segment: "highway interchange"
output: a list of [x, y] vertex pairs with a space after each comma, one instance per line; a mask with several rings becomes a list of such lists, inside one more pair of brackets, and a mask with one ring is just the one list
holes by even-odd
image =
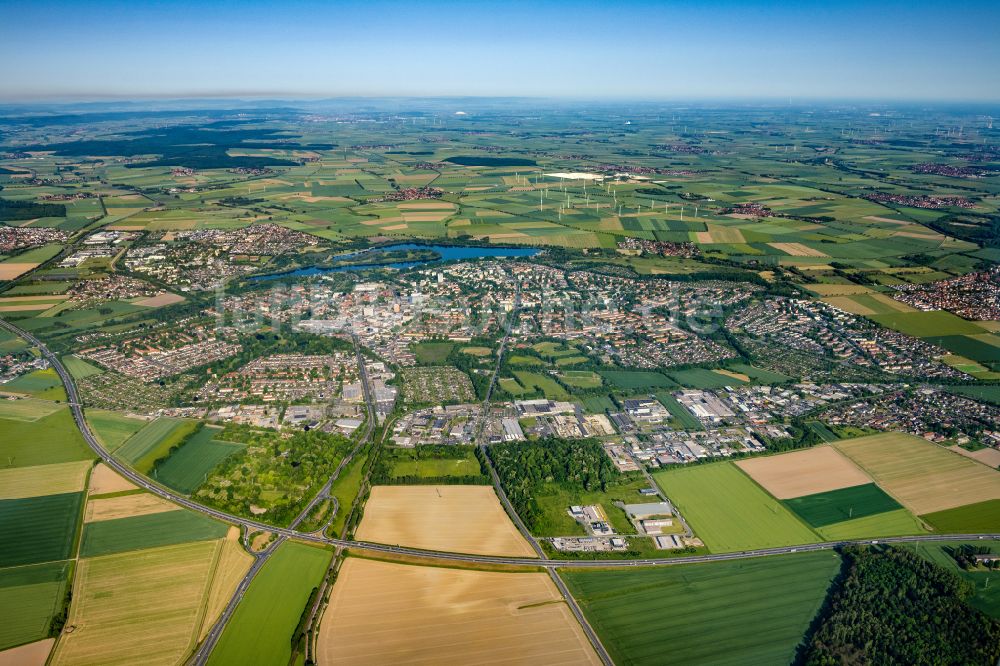
[[[290, 527], [283, 528], [228, 513], [196, 502], [140, 474], [112, 456], [95, 437], [84, 417], [83, 407], [73, 378], [57, 356], [32, 334], [0, 318], [0, 326], [26, 340], [38, 349], [58, 374], [64, 386], [75, 423], [86, 442], [102, 462], [133, 483], [153, 494], [186, 508], [251, 531], [273, 532], [277, 537], [263, 552], [256, 554], [254, 562], [218, 621], [188, 663], [205, 664], [212, 649], [256, 574], [279, 544], [288, 538], [355, 551], [420, 558], [448, 562], [545, 568], [549, 572], [604, 662], [610, 664], [610, 659], [555, 570], [559, 568], [622, 568], [660, 566], [723, 561], [800, 552], [827, 550], [852, 544], [965, 541], [970, 540], [999, 540], [1000, 533], [890, 537], [874, 540], [824, 542], [738, 552], [641, 559], [549, 560], [516, 514], [499, 485], [499, 479], [490, 464], [490, 472], [499, 497], [518, 528], [538, 553], [538, 558], [490, 556], [424, 550], [400, 546], [327, 537], [321, 532], [303, 532], [296, 528], [314, 506], [328, 495], [330, 488], [343, 467], [342, 463], [314, 499]], [[369, 417], [366, 431], [361, 440], [366, 441], [374, 431], [374, 409], [364, 365], [358, 352]], [[509, 333], [509, 326], [499, 351], [501, 355]], [[488, 397], [483, 406], [484, 412], [489, 409]]]

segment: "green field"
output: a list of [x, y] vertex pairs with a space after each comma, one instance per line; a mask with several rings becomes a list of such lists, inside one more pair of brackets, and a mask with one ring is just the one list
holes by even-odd
[[724, 368], [734, 372], [744, 374], [750, 377], [754, 383], [769, 384], [778, 384], [788, 382], [794, 378], [775, 372], [766, 370], [742, 363], [727, 363]]
[[973, 323], [946, 311], [923, 311], [874, 315], [867, 317], [881, 325], [915, 337], [975, 335], [985, 333], [985, 329]]
[[65, 401], [66, 395], [61, 380], [55, 370], [51, 368], [37, 370], [17, 378], [0, 386], [0, 390], [21, 393], [27, 393], [33, 397], [46, 400]]
[[65, 493], [28, 498], [0, 500], [0, 567], [21, 565], [67, 559], [71, 557], [82, 504], [82, 493]]
[[115, 412], [103, 410], [91, 409], [86, 411], [86, 419], [98, 440], [111, 452], [118, 450], [126, 441], [147, 425], [146, 421], [125, 416]]
[[683, 386], [696, 389], [712, 389], [721, 388], [725, 386], [739, 386], [746, 383], [739, 379], [731, 377], [703, 368], [690, 368], [690, 369], [675, 371], [669, 371], [668, 374], [674, 381]]
[[213, 440], [214, 436], [220, 432], [223, 428], [212, 426], [204, 426], [164, 461], [154, 468], [154, 478], [171, 488], [185, 494], [193, 493], [204, 481], [212, 470], [230, 455], [245, 448], [243, 444]]
[[79, 433], [68, 407], [64, 407], [55, 412], [31, 422], [8, 419], [0, 419], [0, 459], [8, 466], [20, 467], [90, 459], [95, 457]]
[[559, 380], [568, 386], [585, 389], [599, 388], [602, 384], [601, 376], [591, 371], [563, 371], [558, 376]]
[[840, 556], [828, 551], [707, 564], [684, 565], [642, 570], [593, 571], [561, 570], [561, 575], [618, 666], [652, 664], [772, 665], [792, 663], [796, 650], [840, 568]]
[[449, 342], [429, 342], [425, 341], [413, 345], [412, 348], [418, 362], [430, 365], [443, 365], [455, 346], [455, 343]]
[[996, 532], [1000, 529], [1000, 498], [962, 506], [923, 515], [920, 517], [935, 529], [942, 532], [972, 534]]
[[554, 400], [568, 400], [571, 396], [556, 381], [549, 376], [541, 373], [522, 371], [515, 371], [514, 374], [522, 385], [529, 388], [534, 388], [541, 391], [546, 398]]
[[199, 422], [169, 417], [160, 417], [145, 426], [125, 442], [117, 452], [118, 457], [130, 463], [138, 471], [146, 473], [151, 470], [158, 459], [164, 458], [170, 453], [170, 449], [179, 445], [197, 429]]
[[404, 460], [398, 458], [393, 460], [390, 474], [391, 478], [406, 477], [429, 478], [437, 478], [453, 476], [478, 476], [482, 474], [479, 462], [469, 449], [468, 455], [458, 458], [428, 459], [430, 458]]
[[702, 430], [703, 427], [700, 421], [688, 410], [675, 399], [669, 392], [662, 391], [655, 394], [657, 400], [667, 408], [674, 420], [676, 420], [680, 427], [687, 430]]
[[66, 355], [61, 359], [63, 364], [76, 381], [93, 375], [102, 373], [103, 370], [74, 355]]
[[677, 384], [666, 376], [657, 372], [639, 371], [600, 370], [599, 374], [609, 382], [627, 391], [673, 387]]
[[615, 411], [617, 407], [609, 395], [602, 395], [586, 394], [577, 398], [587, 413], [601, 414], [607, 411]]
[[256, 576], [212, 653], [208, 663], [214, 665], [245, 664], [287, 664], [291, 656], [291, 638], [313, 588], [318, 586], [332, 556], [329, 551], [294, 542], [286, 542], [279, 547]]
[[533, 495], [539, 510], [539, 515], [532, 527], [532, 533], [541, 536], [585, 535], [584, 527], [568, 514], [567, 509], [573, 505], [600, 505], [617, 534], [635, 534], [636, 530], [623, 510], [617, 506], [615, 502], [630, 503], [642, 503], [652, 501], [649, 497], [640, 494], [640, 489], [649, 488], [649, 483], [641, 476], [633, 474], [629, 477], [622, 477], [619, 483], [609, 484], [607, 491], [588, 491], [581, 488], [568, 488], [560, 484], [550, 483], [546, 484]]
[[817, 528], [817, 532], [827, 541], [866, 539], [880, 537], [917, 535], [927, 533], [922, 524], [905, 508], [848, 520]]
[[337, 500], [338, 508], [333, 520], [327, 530], [327, 535], [340, 537], [351, 511], [352, 505], [360, 490], [365, 474], [364, 466], [367, 460], [367, 454], [360, 450], [342, 470], [331, 488], [330, 495]]
[[734, 465], [727, 462], [684, 467], [657, 473], [653, 476], [669, 498], [686, 518], [694, 531], [712, 552], [728, 552], [811, 543], [821, 540], [781, 503], [770, 496]]
[[[1000, 585], [996, 585], [996, 572], [982, 571], [966, 571], [961, 569], [945, 549], [951, 547], [957, 548], [962, 545], [970, 545], [974, 547], [979, 547], [985, 545], [982, 541], [975, 540], [962, 542], [951, 542], [944, 544], [937, 542], [924, 542], [908, 543], [904, 546], [915, 550], [919, 555], [970, 582], [974, 587], [974, 595], [967, 600], [969, 604], [995, 619], [1000, 620]], [[985, 544], [991, 548], [994, 553], [1000, 552], [1000, 545], [995, 541], [990, 541]]]
[[51, 620], [61, 607], [65, 596], [67, 578], [71, 565], [67, 562], [52, 562], [39, 565], [0, 569], [0, 650], [48, 637]]
[[61, 408], [59, 403], [31, 398], [23, 398], [16, 400], [0, 400], [0, 419], [8, 419], [24, 421], [36, 421], [40, 418], [52, 414]]
[[228, 525], [198, 513], [186, 510], [176, 510], [164, 512], [95, 522], [85, 524], [80, 553], [80, 557], [90, 557], [176, 544], [193, 541], [209, 540], [224, 537], [229, 529]]
[[784, 500], [786, 505], [810, 526], [817, 528], [849, 520], [901, 509], [899, 504], [875, 484], [871, 483]]

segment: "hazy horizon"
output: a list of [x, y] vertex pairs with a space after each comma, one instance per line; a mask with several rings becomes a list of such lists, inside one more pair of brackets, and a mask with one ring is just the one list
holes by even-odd
[[275, 7], [267, 3], [193, 2], [148, 3], [43, 1], [7, 2], [0, 9], [0, 102], [191, 98], [500, 97], [606, 100], [851, 100], [921, 102], [993, 102], [1000, 99], [1000, 44], [994, 29], [1000, 22], [1000, 7], [994, 3], [885, 3], [876, 7], [856, 1], [832, 3], [634, 2], [622, 8], [594, 2], [430, 2], [418, 5], [393, 1], [324, 3], [297, 1]]

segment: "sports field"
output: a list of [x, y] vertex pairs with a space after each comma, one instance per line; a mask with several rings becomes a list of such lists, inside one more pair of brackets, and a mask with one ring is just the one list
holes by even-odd
[[818, 542], [820, 538], [806, 526], [777, 500], [768, 495], [730, 461], [689, 467], [655, 473], [653, 478], [686, 518], [694, 531], [712, 552], [729, 552]]
[[535, 553], [528, 543], [523, 539], [501, 505], [492, 486], [469, 486], [444, 485], [440, 486], [374, 486], [365, 508], [364, 516], [355, 534], [356, 540], [398, 545], [430, 550], [468, 553], [472, 554], [532, 557]]
[[67, 624], [74, 629], [63, 634], [53, 655], [51, 664], [155, 664], [172, 665], [182, 662], [193, 646], [201, 627], [206, 599], [220, 545], [218, 541], [182, 544], [116, 555], [81, 560], [74, 584], [73, 602]]
[[277, 549], [254, 579], [208, 660], [210, 665], [227, 666], [234, 664], [288, 664], [291, 654], [291, 638], [313, 588], [319, 584], [333, 555], [330, 551], [294, 542], [286, 542]]
[[879, 486], [918, 516], [966, 505], [1000, 498], [1000, 472], [917, 437], [900, 433], [886, 433], [872, 436], [836, 442], [832, 445], [851, 458], [869, 473]]
[[786, 555], [736, 561], [646, 569], [605, 571], [564, 570], [560, 573], [594, 629], [618, 666], [645, 664], [738, 664], [792, 664], [795, 650], [824, 599], [829, 585], [841, 566], [839, 556], [829, 551]]
[[404, 565], [351, 557], [343, 563], [321, 623], [316, 662], [322, 666], [337, 664], [438, 663], [542, 664], [600, 664], [585, 635], [548, 576], [542, 573], [506, 573]]
[[738, 461], [734, 463], [748, 474], [767, 491], [779, 500], [820, 493], [863, 484], [868, 484], [872, 481], [856, 464], [830, 446], [817, 446], [805, 450]]
[[0, 469], [0, 500], [16, 499], [49, 495], [80, 492], [84, 489], [88, 472], [92, 463], [88, 461], [73, 461], [46, 465]]

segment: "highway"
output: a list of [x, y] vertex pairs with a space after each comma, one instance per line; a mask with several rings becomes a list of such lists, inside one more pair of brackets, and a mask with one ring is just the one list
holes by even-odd
[[[23, 338], [36, 347], [56, 371], [63, 382], [74, 420], [83, 438], [102, 462], [136, 485], [162, 498], [188, 509], [252, 531], [269, 531], [279, 536], [266, 551], [260, 553], [218, 622], [190, 662], [203, 665], [216, 640], [257, 572], [277, 545], [288, 538], [350, 550], [391, 555], [413, 556], [445, 562], [495, 564], [544, 568], [551, 570], [562, 568], [587, 569], [649, 567], [712, 562], [832, 549], [853, 544], [888, 544], [982, 540], [1000, 540], [1000, 533], [907, 536], [876, 539], [824, 542], [729, 553], [691, 555], [650, 559], [550, 560], [541, 553], [539, 558], [489, 556], [433, 551], [390, 545], [331, 538], [322, 534], [302, 532], [292, 528], [277, 527], [258, 521], [227, 513], [198, 503], [142, 475], [116, 459], [100, 444], [86, 422], [77, 390], [72, 377], [61, 362], [42, 342], [29, 333], [0, 318], [1, 327]], [[499, 486], [499, 480], [491, 466], [493, 479], [498, 488], [498, 495], [519, 529], [527, 531]], [[560, 579], [557, 584], [586, 631], [590, 628]], [[529, 540], [540, 553], [538, 542], [528, 535]], [[364, 375], [365, 391], [368, 396], [367, 375]]]

